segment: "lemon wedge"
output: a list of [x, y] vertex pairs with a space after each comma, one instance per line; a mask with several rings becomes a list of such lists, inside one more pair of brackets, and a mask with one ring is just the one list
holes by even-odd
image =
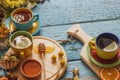
[[46, 51], [45, 51], [47, 54], [52, 53], [55, 49], [54, 45], [50, 44], [46, 44]]
[[109, 51], [107, 52], [112, 51], [113, 51], [117, 49], [118, 45], [117, 46], [116, 42], [112, 42], [112, 43], [108, 45], [108, 46], [103, 49], [103, 51]]

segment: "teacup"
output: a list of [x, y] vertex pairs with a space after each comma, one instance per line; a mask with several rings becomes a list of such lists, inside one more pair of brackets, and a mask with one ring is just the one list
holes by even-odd
[[33, 15], [32, 9], [31, 11], [29, 8], [20, 7], [22, 8], [18, 8], [14, 10], [11, 14], [11, 18], [14, 25], [17, 31], [18, 30], [27, 30], [31, 29], [32, 26], [34, 22], [35, 22], [39, 19], [39, 15]]
[[101, 58], [101, 59], [108, 60], [109, 60], [115, 57], [117, 54], [119, 50], [120, 44], [119, 38], [115, 35], [111, 33], [103, 33], [99, 35], [95, 38], [90, 41], [89, 44], [91, 48], [96, 50], [96, 52], [97, 56]]
[[33, 40], [32, 36], [29, 32], [23, 31], [18, 31], [16, 32], [15, 32], [10, 36], [9, 41], [11, 49], [19, 56], [20, 56], [21, 59], [23, 59], [32, 55], [33, 44]]

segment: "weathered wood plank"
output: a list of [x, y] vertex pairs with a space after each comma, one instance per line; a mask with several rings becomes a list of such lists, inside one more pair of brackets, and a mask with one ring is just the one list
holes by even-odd
[[73, 23], [84, 22], [98, 21], [105, 20], [117, 19], [120, 18], [120, 0], [49, 0], [51, 1], [47, 1], [43, 4], [38, 4], [38, 6], [33, 9], [34, 12], [40, 15], [41, 21], [41, 25], [43, 26], [63, 24]]
[[75, 61], [69, 62], [68, 63], [66, 71], [62, 77], [61, 76], [60, 80], [64, 80], [64, 78], [69, 78], [67, 77], [71, 78], [74, 77], [73, 73], [72, 72], [74, 68], [78, 68], [79, 70], [79, 74], [80, 80], [99, 80], [97, 77], [91, 70], [86, 64], [85, 66], [85, 63], [80, 60], [79, 61]]
[[[96, 36], [101, 33], [106, 32], [110, 32], [116, 34], [120, 39], [120, 20], [113, 20], [111, 21], [105, 21], [101, 22], [87, 23], [81, 24], [81, 26], [85, 32], [92, 36]], [[46, 27], [42, 27], [41, 31], [37, 34], [39, 35], [51, 38], [55, 40], [63, 40], [68, 38], [68, 35], [66, 34], [67, 30], [73, 25], [64, 25], [62, 26], [56, 26]], [[80, 53], [82, 46], [81, 42], [79, 41], [75, 42], [77, 43], [69, 43], [69, 42], [61, 46], [65, 47], [64, 48], [67, 54], [68, 60], [68, 61], [72, 60], [76, 60], [80, 59]], [[71, 47], [72, 47], [76, 48], [74, 50], [72, 49], [71, 51]]]

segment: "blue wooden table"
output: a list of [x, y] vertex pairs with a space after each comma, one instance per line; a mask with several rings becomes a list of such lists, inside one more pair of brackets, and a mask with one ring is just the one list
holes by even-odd
[[[68, 39], [68, 35], [66, 33], [69, 28], [73, 25], [77, 23], [80, 24], [84, 31], [88, 34], [92, 36], [96, 36], [101, 33], [106, 32], [111, 32], [115, 34], [120, 38], [120, 0], [50, 0], [48, 1], [47, 1], [43, 4], [38, 4], [37, 7], [33, 8], [33, 11], [37, 14], [39, 14], [41, 21], [41, 25], [42, 27], [40, 31], [37, 35], [43, 36], [51, 38], [55, 40], [63, 40]], [[73, 77], [73, 73], [72, 72], [73, 68], [78, 68], [80, 69], [79, 73], [79, 77], [82, 79], [86, 80], [90, 80], [90, 78], [90, 77], [94, 77], [95, 78], [91, 78], [91, 80], [98, 80], [98, 78], [94, 72], [81, 60], [80, 56], [80, 52], [83, 45], [80, 41], [76, 41], [78, 42], [72, 43], [68, 42], [62, 45], [65, 50], [67, 54], [68, 61], [67, 68], [64, 74], [60, 79], [60, 80], [64, 80], [64, 78], [71, 77]], [[70, 48], [72, 47], [76, 48], [73, 50]]]

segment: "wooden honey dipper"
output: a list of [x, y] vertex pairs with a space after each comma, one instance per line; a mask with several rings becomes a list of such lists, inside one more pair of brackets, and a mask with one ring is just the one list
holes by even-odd
[[44, 73], [43, 77], [44, 75], [44, 80], [48, 80], [46, 79], [46, 75], [45, 62], [45, 52], [46, 48], [44, 43], [40, 43], [38, 47], [39, 51], [39, 55], [41, 56], [43, 67], [43, 75]]

